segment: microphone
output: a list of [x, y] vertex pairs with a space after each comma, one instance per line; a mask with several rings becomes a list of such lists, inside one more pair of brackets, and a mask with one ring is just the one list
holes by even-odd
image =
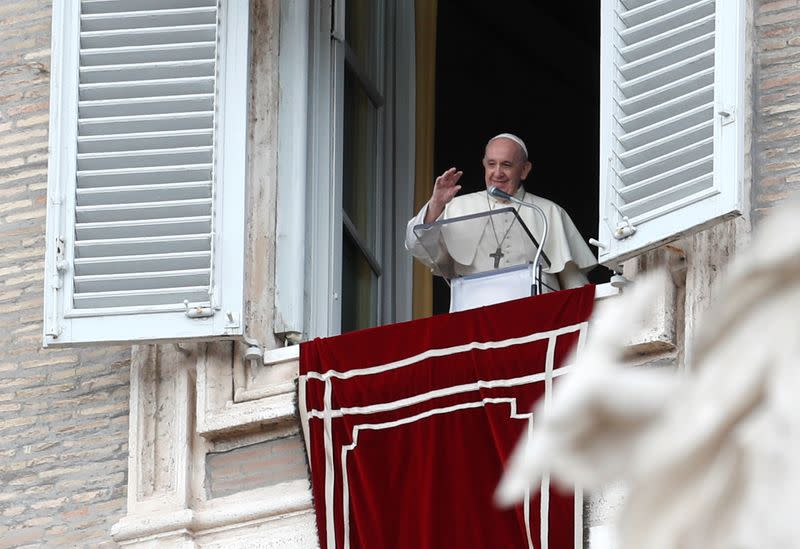
[[540, 259], [542, 255], [549, 265], [551, 262], [543, 250], [548, 234], [548, 221], [545, 212], [536, 204], [525, 202], [493, 186], [487, 187], [487, 193], [492, 196], [510, 201], [521, 206], [525, 206], [534, 210], [541, 216], [543, 224], [543, 232], [541, 245], [535, 242], [538, 247], [533, 262], [534, 268], [538, 276], [535, 276], [535, 282], [534, 284], [536, 295], [541, 295], [541, 266]]
[[514, 198], [513, 196], [493, 186], [489, 186], [487, 190], [488, 194], [497, 198], [508, 200], [513, 200]]

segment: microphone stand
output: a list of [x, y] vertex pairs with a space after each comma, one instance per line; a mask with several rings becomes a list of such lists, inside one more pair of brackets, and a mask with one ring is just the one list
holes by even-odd
[[525, 202], [493, 186], [487, 188], [488, 194], [497, 198], [508, 200], [514, 203], [534, 209], [541, 217], [543, 221], [543, 231], [542, 240], [536, 252], [533, 263], [534, 267], [534, 295], [541, 295], [542, 291], [541, 284], [541, 257], [548, 233], [548, 220], [543, 210], [538, 206], [534, 204]]

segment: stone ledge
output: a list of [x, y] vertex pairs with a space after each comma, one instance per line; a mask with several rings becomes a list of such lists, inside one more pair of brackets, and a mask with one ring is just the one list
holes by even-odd
[[176, 539], [182, 538], [187, 541], [213, 531], [232, 530], [249, 527], [259, 523], [284, 519], [300, 513], [313, 512], [312, 499], [309, 482], [305, 480], [298, 480], [255, 490], [251, 490], [208, 501], [198, 509], [179, 509], [172, 511], [158, 511], [126, 516], [113, 526], [111, 534], [115, 541], [124, 546], [134, 546], [140, 544], [150, 544], [167, 538]]
[[285, 421], [294, 421], [296, 414], [296, 401], [294, 391], [241, 403], [229, 402], [224, 409], [204, 413], [201, 409], [198, 420], [197, 431], [203, 438], [212, 439], [224, 435], [249, 431], [264, 425], [278, 423]]

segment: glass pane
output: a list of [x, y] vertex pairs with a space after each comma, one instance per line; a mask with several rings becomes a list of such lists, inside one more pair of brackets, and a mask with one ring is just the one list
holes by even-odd
[[377, 280], [366, 259], [354, 243], [345, 228], [343, 232], [342, 245], [342, 310], [341, 329], [342, 333], [373, 326], [377, 323]]
[[347, 43], [357, 59], [357, 63], [366, 71], [368, 76], [374, 81], [377, 70], [376, 62], [377, 56], [377, 45], [376, 36], [380, 35], [380, 29], [376, 28], [378, 21], [376, 13], [380, 8], [380, 3], [373, 0], [347, 0], [346, 4], [345, 25], [345, 38]]
[[367, 243], [371, 251], [375, 252], [375, 240], [377, 169], [377, 112], [351, 71], [348, 68], [345, 72], [343, 131], [343, 208], [355, 226], [362, 240]]

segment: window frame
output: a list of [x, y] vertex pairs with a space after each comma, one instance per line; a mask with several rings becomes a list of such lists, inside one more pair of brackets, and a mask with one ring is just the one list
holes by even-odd
[[[281, 40], [281, 97], [292, 95], [299, 97], [308, 89], [305, 119], [296, 114], [301, 101], [281, 102], [279, 117], [279, 136], [293, 132], [285, 125], [305, 120], [307, 141], [299, 137], [302, 131], [295, 132], [293, 152], [286, 157], [282, 151], [291, 146], [282, 142], [279, 155], [278, 212], [277, 227], [275, 332], [293, 340], [339, 334], [341, 329], [341, 243], [343, 227], [342, 207], [342, 125], [344, 70], [344, 0], [286, 6], [289, 0], [283, 0], [281, 22]], [[384, 96], [387, 109], [408, 109], [412, 120], [397, 122], [389, 110], [380, 137], [384, 158], [377, 175], [383, 179], [381, 191], [383, 199], [377, 201], [378, 221], [385, 234], [375, 249], [383, 271], [378, 297], [379, 315], [377, 324], [410, 319], [411, 262], [402, 245], [406, 220], [412, 216], [414, 146], [413, 11], [395, 6], [395, 0], [386, 1], [386, 40], [393, 41], [398, 50], [384, 73]], [[308, 29], [307, 81], [297, 77], [297, 63], [303, 66], [304, 49], [287, 50]], [[299, 181], [287, 179], [288, 175], [305, 173], [305, 186], [301, 192], [292, 192]], [[292, 212], [304, 212], [305, 232], [293, 230], [298, 224]], [[395, 79], [398, 69], [405, 75], [401, 86]], [[305, 280], [301, 288], [297, 280]], [[298, 304], [302, 304], [302, 320]], [[297, 260], [301, 249], [302, 261]]]

